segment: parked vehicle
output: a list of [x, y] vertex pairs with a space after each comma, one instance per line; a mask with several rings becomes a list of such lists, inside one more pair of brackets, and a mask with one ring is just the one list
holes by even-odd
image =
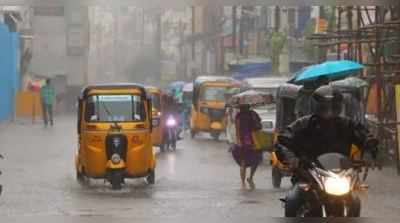
[[284, 84], [288, 81], [288, 78], [284, 77], [260, 77], [258, 78], [248, 78], [243, 80], [241, 88], [242, 91], [249, 90], [251, 90], [250, 89], [259, 91], [270, 94], [275, 98], [277, 94], [278, 87]]
[[279, 87], [285, 84], [289, 79], [285, 77], [259, 77], [257, 78], [250, 78], [244, 79], [241, 86], [241, 90], [243, 91], [251, 89], [254, 90], [269, 94], [273, 97], [273, 103], [263, 106], [256, 107], [255, 110], [258, 114], [262, 120], [263, 129], [273, 138], [275, 133], [276, 111], [277, 94]]

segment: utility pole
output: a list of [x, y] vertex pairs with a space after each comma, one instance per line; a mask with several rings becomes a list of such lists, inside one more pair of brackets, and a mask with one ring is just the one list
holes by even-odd
[[236, 44], [237, 40], [237, 6], [232, 6], [232, 24], [233, 28], [232, 33], [232, 48], [234, 53], [235, 59], [237, 56], [237, 48]]
[[142, 32], [141, 45], [142, 49], [144, 49], [145, 41], [145, 10], [146, 9], [142, 8], [142, 28], [141, 26]]
[[[192, 36], [194, 36], [196, 32], [196, 10], [195, 6], [193, 6], [191, 7], [192, 11]], [[195, 42], [193, 39], [191, 43], [192, 60], [193, 61], [195, 61], [196, 60], [195, 49], [196, 51], [195, 46]]]
[[[351, 33], [353, 30], [353, 8], [354, 7], [350, 6], [346, 8], [347, 21], [348, 25], [348, 29]], [[352, 60], [354, 55], [353, 54], [353, 46], [350, 42], [348, 45], [348, 58], [346, 59]]]
[[243, 7], [244, 8], [242, 5], [241, 10], [240, 24], [239, 37], [240, 38], [239, 45], [239, 51], [240, 55], [243, 55], [244, 51], [244, 26], [245, 28], [244, 19]]
[[158, 63], [158, 70], [157, 68], [158, 73], [156, 79], [161, 82], [161, 77], [162, 73], [161, 70], [162, 62], [161, 64], [162, 58], [162, 24], [161, 17], [162, 19], [161, 13], [162, 13], [160, 9], [156, 14], [156, 28], [155, 43], [156, 49], [155, 47], [155, 52]]
[[274, 23], [275, 21], [274, 27], [275, 25], [275, 31], [278, 32], [279, 32], [280, 27], [281, 23], [281, 18], [280, 11], [281, 11], [279, 6], [276, 6], [275, 9], [275, 14], [274, 12], [275, 19]]
[[[337, 32], [340, 32], [341, 28], [341, 20], [342, 8], [339, 6], [337, 6], [337, 11], [338, 15], [337, 22]], [[337, 45], [337, 60], [340, 60], [341, 58], [341, 45], [339, 42]]]

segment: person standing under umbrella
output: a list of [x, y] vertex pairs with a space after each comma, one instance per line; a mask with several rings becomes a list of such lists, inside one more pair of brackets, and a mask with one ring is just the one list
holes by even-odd
[[[236, 135], [237, 145], [235, 145], [232, 151], [233, 156], [240, 166], [240, 174], [242, 186], [244, 190], [246, 187], [246, 180], [252, 190], [255, 188], [255, 184], [253, 178], [259, 164], [262, 159], [262, 155], [261, 151], [256, 150], [254, 144], [252, 136], [252, 132], [262, 129], [261, 120], [257, 113], [251, 110], [249, 105], [240, 105], [239, 112], [236, 116], [235, 120], [236, 130]], [[251, 170], [249, 178], [246, 178], [246, 170], [249, 166]]]

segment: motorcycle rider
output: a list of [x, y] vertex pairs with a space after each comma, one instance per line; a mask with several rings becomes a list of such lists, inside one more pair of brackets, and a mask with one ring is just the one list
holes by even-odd
[[[346, 117], [340, 116], [343, 104], [343, 95], [331, 86], [326, 85], [318, 88], [312, 95], [312, 114], [298, 119], [290, 125], [281, 133], [277, 136], [276, 152], [281, 162], [288, 164], [290, 168], [294, 169], [299, 168], [300, 158], [305, 158], [309, 160], [314, 160], [319, 156], [326, 153], [339, 153], [349, 157], [352, 144], [365, 151], [367, 150], [371, 152], [373, 158], [376, 159], [378, 140], [373, 137], [365, 126]], [[285, 204], [285, 217], [295, 217], [298, 210], [305, 202], [304, 193], [296, 184], [286, 197]], [[351, 201], [352, 205], [351, 212], [357, 216], [360, 212], [360, 201], [358, 197], [353, 196]], [[293, 184], [301, 180], [293, 177]]]

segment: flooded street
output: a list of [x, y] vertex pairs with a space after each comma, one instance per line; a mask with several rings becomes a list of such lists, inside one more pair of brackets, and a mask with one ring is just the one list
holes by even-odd
[[[0, 199], [0, 216], [21, 219], [28, 219], [32, 217], [75, 217], [89, 219], [95, 219], [101, 217], [130, 217], [147, 220], [186, 218], [192, 218], [199, 223], [205, 217], [228, 220], [237, 219], [260, 219], [283, 216], [283, 209], [279, 200], [290, 186], [288, 178], [283, 181], [283, 189], [273, 189], [270, 176], [270, 166], [266, 160], [256, 174], [255, 180], [257, 189], [253, 191], [240, 191], [239, 169], [229, 153], [225, 142], [217, 142], [205, 135], [192, 140], [187, 136], [185, 140], [179, 142], [177, 151], [160, 153], [157, 148], [156, 185], [148, 186], [143, 179], [129, 180], [121, 191], [112, 191], [110, 185], [100, 180], [91, 180], [89, 185], [83, 186], [76, 182], [73, 157], [76, 150], [77, 141], [75, 120], [73, 116], [57, 117], [54, 128], [44, 128], [41, 124], [21, 123], [0, 125], [0, 140], [2, 144], [2, 153], [5, 158], [0, 165], [3, 174], [0, 179], [5, 188]], [[381, 172], [373, 171], [369, 179], [370, 187], [368, 194], [362, 195], [362, 216], [400, 218], [400, 196], [397, 192], [400, 180], [392, 169], [385, 169]]]

